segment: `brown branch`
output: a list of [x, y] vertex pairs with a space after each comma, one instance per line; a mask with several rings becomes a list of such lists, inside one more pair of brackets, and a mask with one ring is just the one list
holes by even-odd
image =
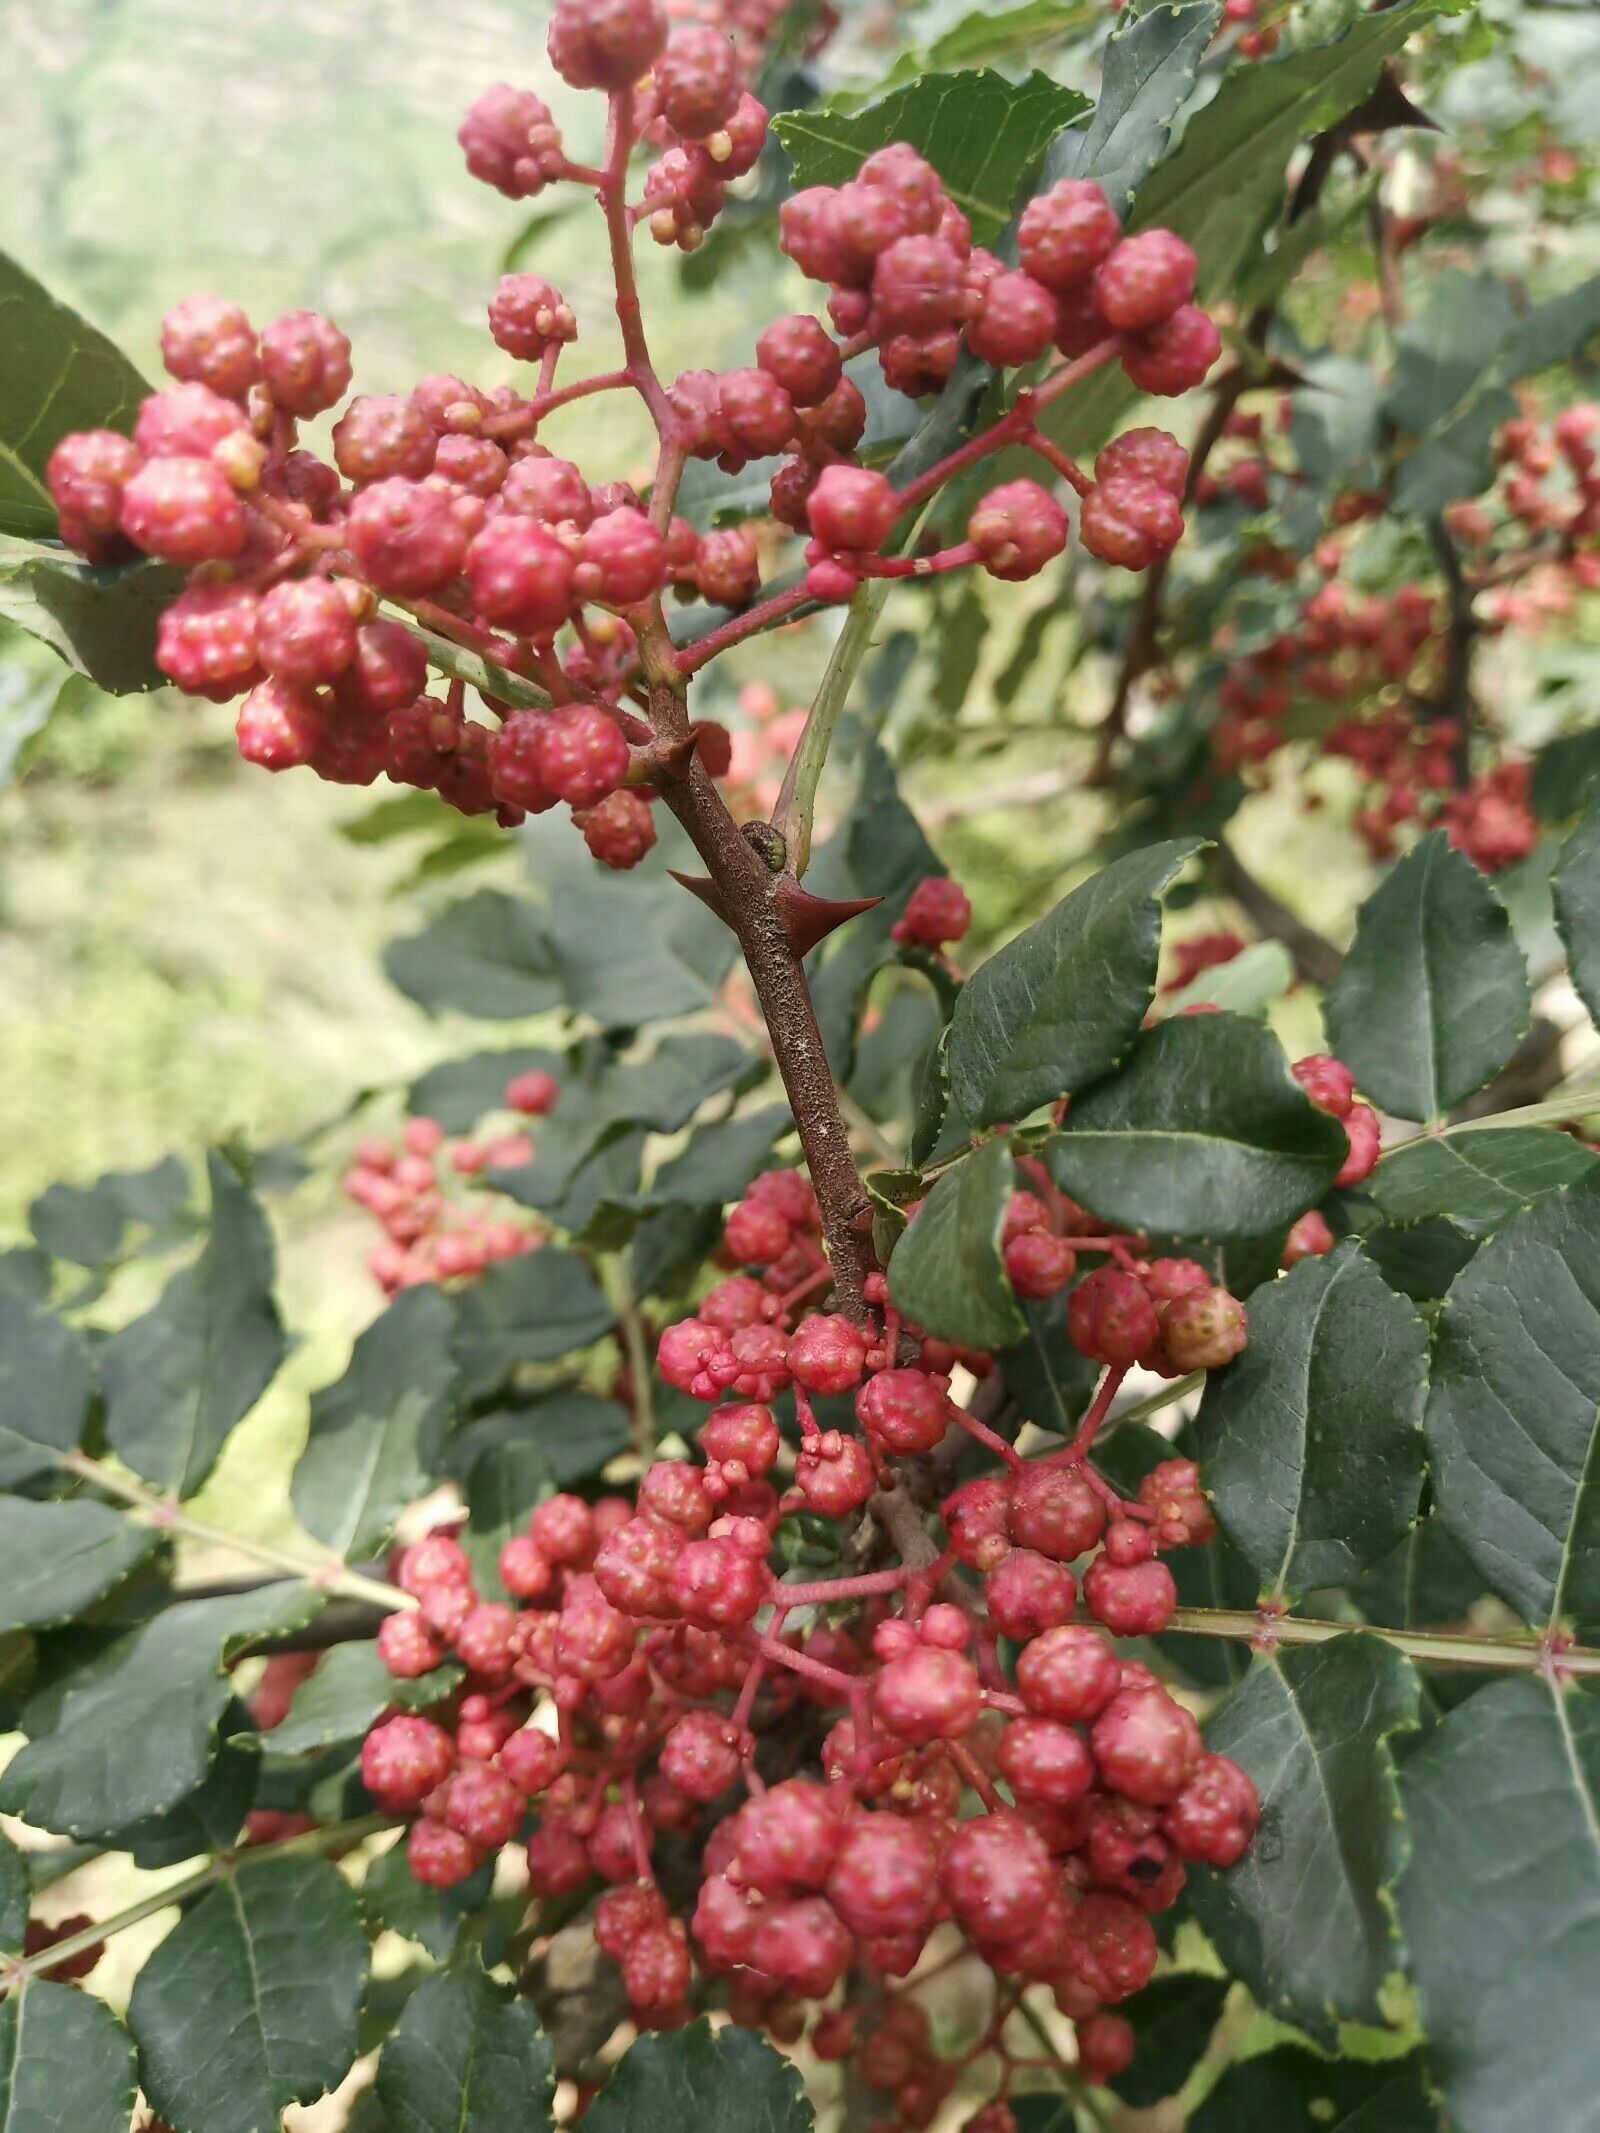
[[1429, 540], [1446, 587], [1448, 618], [1445, 640], [1445, 666], [1435, 707], [1436, 714], [1453, 718], [1458, 728], [1452, 751], [1456, 786], [1463, 790], [1470, 781], [1472, 744], [1476, 707], [1472, 684], [1473, 655], [1479, 628], [1474, 603], [1474, 589], [1467, 578], [1459, 554], [1441, 517], [1428, 522]]
[[[744, 836], [714, 783], [696, 760], [684, 780], [663, 786], [663, 797], [688, 834], [708, 872], [721, 911], [738, 940], [751, 977], [819, 1202], [838, 1307], [859, 1322], [864, 1315], [863, 1282], [871, 1266], [870, 1207], [855, 1163], [801, 958], [788, 937], [779, 894], [786, 876], [771, 869]], [[650, 689], [650, 712], [658, 735], [672, 739], [688, 733], [685, 698], [670, 680], [655, 680]]]
[[1225, 837], [1219, 834], [1214, 841], [1214, 866], [1223, 888], [1243, 909], [1259, 930], [1279, 940], [1288, 950], [1300, 978], [1324, 988], [1332, 984], [1342, 966], [1342, 956], [1332, 943], [1303, 921], [1249, 873]]

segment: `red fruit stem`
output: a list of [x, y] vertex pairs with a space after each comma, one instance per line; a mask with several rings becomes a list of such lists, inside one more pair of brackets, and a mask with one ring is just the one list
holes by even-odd
[[954, 1405], [954, 1419], [966, 1433], [989, 1450], [1014, 1472], [1021, 1471], [1027, 1463], [1013, 1445], [965, 1409]]
[[598, 194], [607, 224], [616, 294], [616, 311], [627, 360], [628, 379], [647, 404], [659, 433], [665, 438], [674, 428], [673, 412], [653, 368], [642, 322], [626, 197], [627, 166], [634, 143], [634, 96], [631, 88], [613, 93], [608, 102], [605, 163]]
[[1078, 463], [1034, 427], [1021, 441], [1027, 448], [1042, 458], [1066, 479], [1080, 497], [1088, 494], [1094, 486], [1092, 478], [1086, 474]]
[[734, 644], [771, 627], [811, 601], [812, 596], [804, 582], [754, 605], [675, 654], [675, 665], [678, 673], [687, 677]]
[[1003, 1812], [1006, 1804], [985, 1771], [967, 1747], [962, 1742], [946, 1740], [943, 1744], [946, 1753], [968, 1787], [983, 1801], [987, 1813]]
[[840, 1600], [871, 1597], [893, 1593], [908, 1584], [920, 1573], [916, 1570], [903, 1564], [894, 1568], [844, 1577], [836, 1580], [820, 1580], [799, 1584], [785, 1584], [779, 1589], [786, 1609], [811, 1605], [824, 1605]]
[[876, 556], [863, 559], [859, 567], [864, 577], [889, 579], [922, 578], [973, 565], [980, 560], [980, 551], [974, 542], [966, 541], [929, 556], [901, 557]]

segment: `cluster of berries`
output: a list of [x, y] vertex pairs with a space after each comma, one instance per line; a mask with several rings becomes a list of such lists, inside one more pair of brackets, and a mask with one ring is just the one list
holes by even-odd
[[[825, 2007], [814, 2018], [814, 2045], [892, 2098], [897, 2127], [928, 2125], [965, 2061], [903, 2060], [918, 2016], [895, 1988], [943, 1924], [1007, 1978], [1046, 1985], [1077, 2023], [1083, 2067], [1100, 2079], [1127, 2065], [1132, 2031], [1107, 2009], [1148, 1981], [1158, 1947], [1149, 1917], [1177, 1900], [1190, 1860], [1226, 1868], [1249, 1848], [1259, 1808], [1249, 1777], [1203, 1747], [1194, 1718], [1144, 1666], [1118, 1658], [1111, 1637], [1159, 1633], [1177, 1604], [1166, 1552], [1210, 1540], [1216, 1529], [1192, 1460], [1165, 1459], [1124, 1499], [1088, 1458], [1126, 1368], [1217, 1368], [1245, 1344], [1244, 1309], [1193, 1262], [1145, 1257], [1062, 1196], [1035, 1165], [1007, 1211], [1004, 1260], [1020, 1295], [1061, 1295], [1087, 1252], [1106, 1256], [1066, 1300], [1071, 1338], [1108, 1371], [1071, 1444], [1030, 1460], [952, 1396], [956, 1366], [986, 1376], [991, 1360], [922, 1336], [895, 1314], [883, 1275], [869, 1276], [865, 1325], [825, 1308], [830, 1279], [813, 1188], [796, 1171], [767, 1172], [729, 1212], [715, 1261], [727, 1272], [657, 1343], [661, 1378], [707, 1406], [694, 1459], [657, 1460], [632, 1495], [548, 1497], [499, 1554], [500, 1599], [481, 1595], [465, 1550], [442, 1529], [400, 1552], [394, 1578], [416, 1604], [385, 1620], [378, 1651], [393, 1674], [417, 1680], [452, 1655], [468, 1670], [464, 1686], [432, 1711], [384, 1717], [363, 1746], [363, 1781], [381, 1807], [408, 1820], [411, 1870], [430, 1886], [455, 1886], [504, 1846], [523, 1843], [533, 1893], [560, 1897], [597, 1885], [596, 1940], [619, 1964], [635, 2021], [661, 2028], [687, 2019], [694, 1974], [724, 1978], [739, 2018], [792, 2042], [853, 1966], [886, 1981], [876, 2009]], [[877, 1493], [903, 1490], [899, 1462], [935, 1455], [953, 1430], [991, 1451], [999, 1469], [955, 1488], [916, 1559], [805, 1582], [785, 1569], [779, 1529], [793, 1515], [851, 1523]], [[762, 1768], [768, 1737], [808, 1709], [819, 1713], [814, 1776]], [[657, 1870], [691, 1858], [699, 1880], [693, 1903], [668, 1903]], [[854, 1428], [820, 1424], [812, 1402], [853, 1400]], [[787, 1435], [770, 1403], [791, 1396], [799, 1433]]]
[[[421, 1284], [475, 1277], [492, 1264], [540, 1248], [546, 1239], [542, 1230], [506, 1216], [502, 1197], [491, 1198], [491, 1173], [522, 1168], [533, 1159], [533, 1143], [525, 1130], [501, 1130], [449, 1139], [439, 1121], [421, 1114], [408, 1119], [397, 1142], [371, 1136], [359, 1144], [343, 1183], [347, 1196], [378, 1220], [386, 1236], [369, 1258], [370, 1271], [387, 1295]], [[554, 1110], [560, 1094], [556, 1078], [540, 1069], [513, 1076], [504, 1091], [505, 1110], [526, 1121]], [[459, 1188], [481, 1188], [462, 1199]]]
[[1220, 715], [1212, 733], [1214, 758], [1227, 771], [1266, 762], [1292, 738], [1286, 715], [1307, 697], [1323, 705], [1378, 705], [1350, 712], [1325, 729], [1319, 745], [1326, 756], [1352, 763], [1367, 790], [1351, 821], [1376, 860], [1393, 858], [1401, 830], [1439, 826], [1484, 871], [1498, 871], [1527, 855], [1538, 838], [1524, 765], [1509, 761], [1462, 780], [1459, 720], [1427, 709], [1437, 693], [1445, 624], [1440, 600], [1417, 586], [1403, 585], [1391, 596], [1358, 596], [1336, 575], [1344, 558], [1343, 542], [1332, 535], [1317, 545], [1315, 560], [1325, 579], [1305, 602], [1296, 626], [1232, 662], [1217, 690]]
[[[1011, 480], [981, 499], [956, 546], [903, 559], [880, 553], [900, 519], [946, 478], [943, 466], [902, 491], [851, 458], [865, 431], [866, 400], [843, 366], [875, 346], [886, 377], [913, 393], [937, 389], [962, 343], [1002, 368], [1032, 363], [1056, 347], [1070, 358], [994, 427], [989, 442], [1032, 444], [1079, 495], [1082, 543], [1102, 560], [1139, 570], [1168, 552], [1181, 533], [1185, 453], [1165, 431], [1135, 430], [1106, 447], [1091, 479], [1033, 428], [1033, 413], [1100, 363], [1118, 358], [1143, 391], [1177, 394], [1202, 379], [1220, 347], [1215, 327], [1192, 303], [1196, 256], [1167, 230], [1127, 236], [1097, 185], [1067, 180], [1031, 202], [1021, 221], [1018, 269], [976, 246], [934, 169], [903, 143], [877, 152], [847, 186], [796, 194], [783, 208], [783, 243], [805, 269], [831, 283], [835, 334], [807, 313], [768, 325], [747, 368], [686, 372], [663, 392], [641, 347], [629, 244], [636, 223], [672, 244], [692, 245], [764, 145], [768, 114], [743, 84], [759, 22], [670, 24], [657, 0], [557, 0], [548, 37], [552, 65], [567, 82], [608, 94], [614, 146], [603, 171], [572, 164], [546, 104], [500, 83], [474, 103], [459, 132], [470, 170], [514, 199], [561, 180], [594, 188], [606, 210], [627, 359], [622, 369], [557, 388], [555, 370], [579, 326], [570, 305], [539, 275], [505, 275], [487, 307], [495, 344], [538, 372], [531, 392], [430, 375], [404, 395], [357, 395], [332, 426], [332, 465], [301, 446], [300, 424], [336, 409], [352, 384], [349, 340], [319, 313], [292, 311], [257, 333], [239, 308], [209, 295], [183, 302], [162, 323], [163, 358], [176, 383], [145, 400], [130, 438], [105, 429], [65, 437], [48, 471], [64, 540], [98, 563], [141, 552], [191, 573], [160, 625], [158, 663], [185, 691], [240, 705], [237, 739], [246, 758], [275, 771], [304, 764], [332, 781], [366, 785], [382, 774], [509, 824], [559, 804], [570, 808], [599, 860], [633, 866], [655, 841], [649, 802], [662, 778], [687, 771], [623, 698], [638, 693], [641, 631], [686, 674], [723, 645], [673, 654], [659, 603], [668, 589], [740, 611], [760, 595], [764, 546], [748, 525], [698, 532], [670, 509], [683, 460], [708, 456], [729, 469], [786, 452], [772, 489], [775, 519], [809, 536], [804, 586], [736, 620], [738, 636], [814, 601], [846, 601], [864, 575], [918, 575], [977, 564], [1006, 579], [1031, 576], [1067, 545], [1067, 511], [1041, 482]], [[591, 484], [538, 437], [544, 418], [577, 399], [620, 388], [643, 395], [661, 439], [649, 509], [627, 483]], [[493, 724], [468, 716], [462, 684], [431, 695], [425, 641], [379, 601], [494, 660], [548, 697], [548, 709], [482, 698]], [[644, 141], [659, 150], [636, 205], [626, 201], [627, 150]], [[728, 770], [727, 736], [700, 726], [694, 743], [712, 776]]]
[[1230, 929], [1219, 929], [1188, 936], [1174, 945], [1170, 971], [1159, 988], [1163, 994], [1177, 993], [1184, 990], [1208, 970], [1226, 965], [1242, 953], [1248, 944], [1243, 936]]

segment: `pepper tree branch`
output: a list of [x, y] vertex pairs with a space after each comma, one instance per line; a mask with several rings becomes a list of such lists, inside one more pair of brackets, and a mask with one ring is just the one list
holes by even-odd
[[389, 1613], [413, 1608], [417, 1603], [399, 1588], [352, 1571], [333, 1559], [318, 1561], [277, 1546], [196, 1519], [161, 1494], [115, 1472], [81, 1452], [69, 1452], [58, 1461], [63, 1471], [120, 1500], [158, 1530], [182, 1535], [217, 1546], [299, 1578], [331, 1595], [367, 1602]]
[[1325, 989], [1334, 982], [1342, 966], [1342, 956], [1332, 943], [1297, 916], [1248, 871], [1224, 835], [1218, 834], [1214, 841], [1214, 865], [1223, 889], [1241, 906], [1255, 925], [1263, 932], [1279, 940], [1288, 950], [1300, 978]]
[[[785, 877], [772, 871], [739, 829], [711, 778], [696, 760], [683, 782], [663, 784], [663, 797], [688, 834], [709, 874], [723, 916], [736, 935], [752, 980], [818, 1198], [839, 1308], [858, 1322], [864, 1317], [863, 1284], [870, 1262], [870, 1208], [850, 1146], [800, 955], [789, 941], [779, 896]], [[657, 733], [670, 740], [685, 737], [689, 724], [680, 682], [668, 677], [653, 682], [648, 701]], [[670, 641], [657, 614], [641, 640], [641, 649], [671, 659]]]
[[1472, 664], [1478, 629], [1473, 588], [1466, 577], [1459, 553], [1442, 518], [1436, 516], [1428, 522], [1428, 538], [1446, 588], [1448, 620], [1444, 641], [1444, 672], [1435, 706], [1440, 714], [1454, 720], [1458, 729], [1452, 747], [1453, 766], [1458, 790], [1470, 782], [1475, 702], [1472, 685]]

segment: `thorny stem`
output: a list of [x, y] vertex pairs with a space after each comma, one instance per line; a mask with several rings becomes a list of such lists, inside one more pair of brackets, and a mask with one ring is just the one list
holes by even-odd
[[[663, 797], [689, 835], [709, 875], [724, 916], [743, 951], [819, 1202], [838, 1308], [859, 1324], [865, 1317], [863, 1284], [870, 1262], [870, 1205], [859, 1178], [801, 959], [789, 939], [779, 898], [782, 879], [765, 865], [735, 823], [718, 789], [697, 761], [684, 780], [663, 787]], [[687, 734], [688, 722], [681, 681], [666, 679], [672, 654], [658, 610], [641, 628], [641, 648], [655, 675], [648, 700], [657, 734], [669, 740]]]
[[347, 1822], [330, 1825], [238, 1853], [220, 1852], [175, 1881], [140, 1898], [109, 1917], [60, 1940], [33, 1957], [15, 1958], [0, 1956], [0, 1997], [26, 1986], [36, 1976], [48, 1975], [55, 1967], [207, 1889], [242, 1865], [247, 1866], [283, 1856], [319, 1856], [358, 1842], [394, 1825], [388, 1816], [374, 1814]]
[[227, 1549], [300, 1578], [327, 1594], [369, 1601], [390, 1611], [410, 1610], [417, 1602], [399, 1588], [349, 1570], [332, 1560], [320, 1561], [193, 1518], [170, 1499], [116, 1473], [80, 1452], [65, 1453], [59, 1462], [63, 1470], [129, 1505], [152, 1526]]

